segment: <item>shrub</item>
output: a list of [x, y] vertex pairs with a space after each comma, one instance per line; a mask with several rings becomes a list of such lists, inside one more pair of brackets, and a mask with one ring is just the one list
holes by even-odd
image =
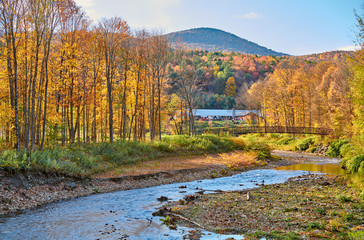
[[268, 134], [269, 138], [274, 139], [278, 139], [280, 135], [275, 133], [270, 133]]
[[261, 142], [256, 142], [258, 143], [251, 143], [248, 145], [248, 149], [253, 151], [257, 151], [259, 160], [260, 159], [269, 158], [271, 157], [271, 150], [269, 146], [269, 145], [266, 144]]
[[288, 145], [295, 141], [296, 140], [292, 137], [290, 136], [286, 136], [284, 137], [277, 142], [277, 145]]
[[340, 153], [340, 148], [345, 144], [349, 142], [347, 139], [341, 139], [339, 140], [335, 140], [330, 143], [328, 151], [327, 150], [327, 155], [333, 157], [342, 157]]
[[306, 151], [310, 146], [311, 145], [314, 143], [313, 140], [313, 138], [307, 138], [302, 140], [295, 146], [295, 150], [302, 151]]
[[348, 159], [353, 157], [354, 156], [354, 152], [352, 147], [350, 143], [345, 143], [347, 144], [343, 144], [340, 149], [340, 156], [344, 157]]
[[169, 144], [165, 142], [163, 142], [157, 141], [159, 142], [154, 142], [153, 145], [154, 148], [162, 152], [164, 152], [168, 153], [172, 152], [176, 150], [176, 148]]
[[364, 154], [356, 156], [350, 159], [345, 162], [346, 164], [347, 169], [352, 173], [358, 172], [363, 175], [364, 175]]
[[243, 139], [239, 138], [229, 138], [230, 142], [231, 140], [234, 145], [234, 148], [238, 150], [244, 150], [246, 147], [246, 143]]

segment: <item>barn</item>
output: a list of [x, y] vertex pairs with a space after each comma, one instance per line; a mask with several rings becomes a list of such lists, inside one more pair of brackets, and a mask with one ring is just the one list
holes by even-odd
[[244, 121], [251, 120], [256, 120], [258, 117], [258, 111], [254, 110], [237, 110], [233, 109], [229, 110], [217, 109], [194, 109], [193, 112], [194, 115], [197, 120], [201, 119], [202, 120], [246, 120]]

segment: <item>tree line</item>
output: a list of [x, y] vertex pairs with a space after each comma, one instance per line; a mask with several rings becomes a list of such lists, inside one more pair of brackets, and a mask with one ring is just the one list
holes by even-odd
[[[245, 108], [260, 110], [262, 123], [273, 125], [334, 128], [337, 136], [358, 134], [363, 128], [362, 113], [362, 60], [363, 50], [352, 53], [334, 52], [297, 57], [258, 56], [233, 52], [227, 53], [190, 50], [179, 48], [172, 50], [166, 37], [159, 31], [132, 31], [126, 21], [118, 17], [100, 20], [97, 24], [92, 24], [85, 12], [71, 0], [1, 0], [0, 7], [0, 136], [6, 146], [29, 149], [40, 148], [57, 143], [112, 141], [116, 138], [133, 140], [160, 139], [163, 132], [169, 132], [195, 134], [193, 108]], [[361, 18], [357, 14], [359, 29], [363, 29]]]
[[363, 49], [353, 53], [348, 53], [347, 58], [336, 61], [311, 62], [297, 58], [290, 58], [280, 62], [274, 72], [266, 78], [253, 84], [244, 97], [251, 108], [259, 110], [262, 115], [261, 124], [273, 126], [302, 127], [321, 127], [333, 129], [336, 138], [347, 138], [358, 142], [357, 146], [363, 146], [363, 99], [364, 95], [363, 90], [364, 84], [363, 79], [363, 57], [364, 51]]
[[67, 143], [114, 140], [116, 133], [118, 138], [127, 139], [145, 140], [148, 131], [151, 140], [161, 138], [161, 124], [164, 116], [162, 107], [166, 101], [165, 87], [166, 69], [170, 55], [170, 47], [166, 38], [158, 31], [150, 31], [142, 30], [132, 33], [126, 21], [118, 17], [100, 20], [97, 24], [93, 25], [83, 10], [72, 0], [1, 0], [0, 7], [1, 44], [0, 61], [0, 110], [1, 134], [5, 141], [18, 149], [23, 148], [27, 149], [44, 148], [46, 143], [51, 144], [59, 141], [63, 145]]

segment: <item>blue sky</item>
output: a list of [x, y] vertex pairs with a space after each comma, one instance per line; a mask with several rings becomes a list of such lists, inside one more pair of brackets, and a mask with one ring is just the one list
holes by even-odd
[[133, 29], [152, 29], [156, 28], [161, 29], [166, 33], [198, 27], [209, 27], [218, 28], [277, 51], [295, 55], [301, 55], [341, 49], [353, 49], [355, 37], [355, 19], [353, 11], [355, 9], [360, 13], [364, 12], [363, 6], [364, 0], [218, 0], [95, 0], [74, 0], [82, 6], [91, 18], [96, 22], [101, 18], [118, 16], [126, 20]]

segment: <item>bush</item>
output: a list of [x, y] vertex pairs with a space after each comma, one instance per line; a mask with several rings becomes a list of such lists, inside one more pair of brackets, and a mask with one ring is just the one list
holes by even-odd
[[349, 141], [346, 139], [341, 139], [339, 140], [335, 140], [330, 143], [329, 148], [327, 152], [327, 155], [333, 157], [342, 157], [341, 152], [340, 154], [340, 149], [343, 145], [348, 143]]
[[256, 142], [258, 143], [251, 143], [248, 145], [248, 149], [254, 151], [256, 151], [258, 154], [258, 158], [261, 159], [267, 158], [271, 158], [271, 148], [267, 144], [260, 142]]
[[167, 143], [171, 146], [178, 146], [182, 150], [189, 150], [196, 151], [196, 153], [204, 153], [223, 152], [230, 151], [236, 149], [243, 149], [245, 145], [244, 146], [243, 142], [236, 138], [226, 137], [220, 137], [216, 135], [211, 135], [193, 136], [195, 137], [184, 135], [179, 135], [177, 136], [167, 136], [162, 139], [163, 142]]
[[235, 149], [239, 150], [243, 150], [246, 149], [246, 143], [243, 139], [239, 138], [232, 137], [228, 139], [233, 142]]
[[295, 139], [291, 136], [284, 136], [283, 138], [279, 140], [276, 144], [279, 145], [288, 145], [295, 141]]
[[307, 151], [305, 150], [309, 149], [310, 145], [311, 145], [315, 142], [313, 142], [313, 138], [307, 138], [302, 140], [295, 146], [295, 150], [302, 151]]
[[354, 153], [352, 145], [349, 143], [345, 143], [347, 144], [343, 144], [340, 149], [340, 156], [347, 158], [352, 158], [354, 155]]
[[154, 142], [153, 145], [154, 148], [162, 152], [169, 153], [170, 153], [177, 150], [177, 148], [165, 142], [161, 142], [157, 141], [159, 142]]
[[352, 173], [354, 173], [358, 172], [363, 175], [364, 175], [364, 154], [356, 156], [350, 159], [345, 162], [346, 164], [347, 169]]
[[281, 136], [279, 134], [273, 133], [269, 133], [268, 136], [270, 139], [277, 139]]

